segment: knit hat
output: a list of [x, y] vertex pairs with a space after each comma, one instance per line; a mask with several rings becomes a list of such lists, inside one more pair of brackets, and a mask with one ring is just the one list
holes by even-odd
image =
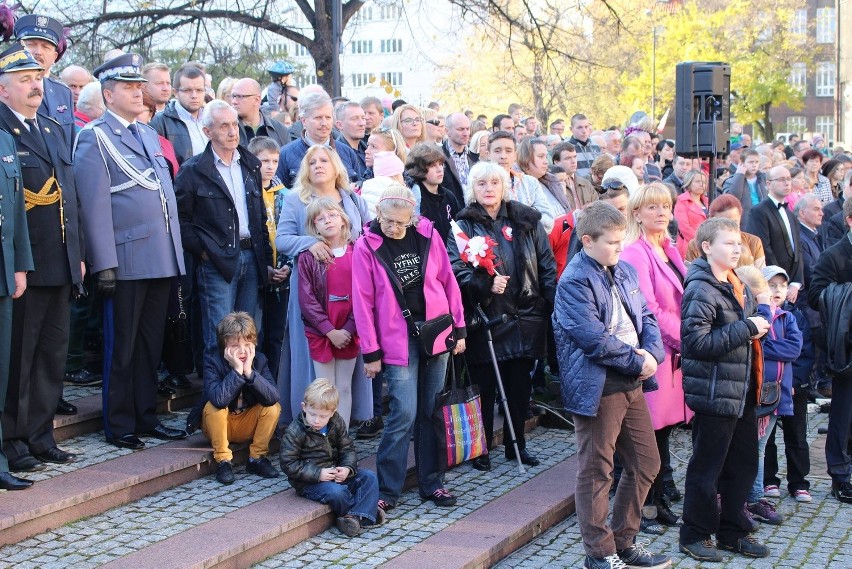
[[373, 170], [375, 176], [383, 176], [392, 177], [403, 173], [404, 169], [404, 164], [394, 152], [388, 151], [382, 151], [375, 154], [373, 162]]

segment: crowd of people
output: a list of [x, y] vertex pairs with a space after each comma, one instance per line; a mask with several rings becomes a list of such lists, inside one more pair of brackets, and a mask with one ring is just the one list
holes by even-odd
[[[806, 404], [817, 397], [832, 399], [826, 453], [833, 498], [852, 503], [849, 444], [852, 392], [847, 356], [849, 293], [852, 283], [852, 156], [818, 137], [759, 143], [737, 130], [728, 153], [712, 173], [706, 159], [680, 155], [675, 142], [659, 136], [654, 118], [641, 115], [625, 128], [596, 129], [583, 113], [550, 122], [547, 132], [516, 103], [494, 118], [368, 97], [360, 101], [331, 97], [319, 85], [295, 88], [290, 65], [274, 64], [267, 87], [250, 78], [224, 78], [215, 92], [203, 64], [189, 61], [175, 69], [122, 51], [110, 52], [93, 72], [74, 65], [50, 75], [65, 48], [63, 25], [49, 16], [29, 15], [14, 23], [15, 42], [0, 55], [0, 152], [6, 177], [0, 188], [4, 277], [0, 297], [1, 489], [22, 491], [33, 484], [19, 475], [77, 459], [55, 443], [53, 415], [77, 412], [62, 396], [62, 385], [103, 385], [104, 436], [116, 447], [141, 450], [147, 437], [178, 441], [199, 428], [212, 444], [220, 483], [234, 482], [231, 442], [250, 441], [248, 473], [273, 479], [281, 474], [267, 457], [272, 437], [281, 438], [280, 466], [300, 495], [331, 505], [346, 536], [383, 521], [401, 498], [412, 436], [419, 495], [441, 507], [453, 506], [458, 498], [445, 485], [432, 418], [449, 371], [478, 385], [487, 449], [471, 466], [487, 473], [492, 467], [494, 413], [499, 377], [505, 386], [506, 420], [516, 427], [504, 456], [535, 467], [540, 461], [523, 432], [534, 383], [555, 381], [576, 431], [578, 452], [577, 509], [589, 569], [669, 566], [670, 557], [650, 552], [635, 540], [638, 531], [657, 534], [678, 526], [681, 551], [699, 560], [720, 561], [720, 549], [762, 558], [770, 551], [752, 535], [758, 523], [784, 523], [774, 501], [782, 496], [775, 437], [781, 423], [787, 459], [787, 494], [797, 502], [811, 502]], [[203, 381], [203, 395], [183, 430], [163, 426], [155, 414], [157, 395], [189, 387], [193, 370]], [[683, 493], [674, 482], [670, 438], [675, 427], [689, 425], [693, 444]], [[360, 439], [380, 438], [375, 475], [358, 469], [351, 435]], [[423, 347], [421, 329], [445, 318], [453, 343], [435, 354]], [[495, 270], [473, 262], [464, 242], [479, 237], [489, 246]]]

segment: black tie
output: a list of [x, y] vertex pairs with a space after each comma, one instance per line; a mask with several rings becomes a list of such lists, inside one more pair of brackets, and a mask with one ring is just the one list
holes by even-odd
[[139, 143], [143, 150], [143, 152], [145, 147], [142, 139], [141, 134], [138, 129], [136, 123], [132, 123], [128, 125], [128, 129]]
[[36, 121], [34, 118], [26, 118], [25, 121], [29, 127], [30, 132], [31, 132], [37, 141], [43, 145], [46, 150], [45, 141]]
[[785, 202], [781, 202], [777, 204], [777, 207], [780, 211], [782, 208], [787, 208], [788, 206], [789, 205]]

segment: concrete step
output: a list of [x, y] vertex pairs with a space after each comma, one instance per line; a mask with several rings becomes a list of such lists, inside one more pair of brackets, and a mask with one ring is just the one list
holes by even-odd
[[[78, 414], [66, 416], [58, 415], [54, 417], [54, 433], [57, 443], [79, 435], [98, 431], [103, 429], [102, 394], [100, 388], [89, 388], [84, 390], [77, 390], [85, 393], [92, 392], [96, 393], [75, 398], [68, 398], [69, 402], [78, 407]], [[194, 373], [187, 378], [192, 382], [192, 389], [178, 390], [176, 394], [168, 396], [158, 396], [157, 413], [172, 412], [192, 406], [197, 402], [202, 389], [202, 383]]]
[[[140, 567], [177, 568], [245, 567], [292, 547], [309, 538], [329, 529], [334, 524], [334, 517], [329, 507], [301, 498], [290, 488], [264, 499], [197, 526], [108, 563], [102, 567], [112, 569], [136, 569]], [[410, 488], [415, 484], [413, 448], [409, 448], [408, 475], [405, 487]], [[375, 471], [375, 454], [358, 461], [361, 467]], [[498, 428], [495, 424], [495, 445], [502, 444], [502, 419]], [[525, 426], [528, 431], [536, 427], [538, 418], [529, 420]]]

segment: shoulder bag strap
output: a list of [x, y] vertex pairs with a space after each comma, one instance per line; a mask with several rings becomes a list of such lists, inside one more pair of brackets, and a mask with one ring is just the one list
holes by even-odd
[[407, 305], [401, 285], [394, 271], [376, 251], [366, 238], [364, 242], [378, 261], [379, 261], [386, 271], [398, 303], [402, 311], [402, 314], [406, 321], [411, 335], [418, 338], [420, 334], [417, 328], [412, 315]]

